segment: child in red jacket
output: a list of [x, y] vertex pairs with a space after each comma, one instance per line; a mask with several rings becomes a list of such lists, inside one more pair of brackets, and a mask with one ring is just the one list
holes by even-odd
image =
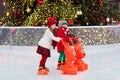
[[[59, 22], [58, 26], [58, 30], [57, 37], [61, 37], [62, 38], [67, 42], [68, 42], [68, 35], [70, 34], [70, 30], [66, 27], [68, 27], [67, 22], [65, 19], [66, 18], [62, 18]], [[64, 47], [61, 42], [57, 42], [57, 49], [58, 53], [60, 53], [58, 60], [57, 69], [57, 70], [61, 70], [63, 65], [65, 64], [66, 58], [66, 57], [63, 51], [64, 51]]]

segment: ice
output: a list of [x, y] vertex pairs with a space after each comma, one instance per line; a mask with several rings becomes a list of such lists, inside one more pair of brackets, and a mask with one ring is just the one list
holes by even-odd
[[100, 45], [84, 46], [86, 54], [86, 56], [84, 59], [85, 62], [88, 63], [89, 67], [88, 71], [78, 72], [77, 75], [63, 75], [61, 71], [60, 70], [56, 70], [57, 60], [59, 55], [60, 54], [55, 51], [57, 50], [51, 50], [51, 56], [52, 57], [48, 58], [46, 65], [50, 70], [49, 75], [37, 75], [37, 71], [40, 59], [41, 59], [41, 57], [40, 55], [36, 53], [36, 50], [37, 46], [14, 46], [10, 47], [9, 45], [7, 46], [5, 46], [1, 45], [0, 48], [0, 80], [120, 80], [120, 45], [118, 42], [118, 44]]

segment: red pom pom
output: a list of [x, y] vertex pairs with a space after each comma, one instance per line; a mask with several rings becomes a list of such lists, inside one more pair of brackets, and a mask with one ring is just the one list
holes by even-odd
[[99, 18], [102, 22], [103, 18], [101, 15]]
[[21, 15], [22, 13], [23, 12], [19, 11], [18, 10], [17, 15]]
[[15, 12], [11, 11], [13, 12], [10, 12], [10, 16], [14, 16]]
[[4, 20], [2, 20], [2, 25], [5, 24], [6, 21]]
[[38, 3], [38, 4], [40, 7], [43, 3], [43, 1], [41, 0], [39, 0]]

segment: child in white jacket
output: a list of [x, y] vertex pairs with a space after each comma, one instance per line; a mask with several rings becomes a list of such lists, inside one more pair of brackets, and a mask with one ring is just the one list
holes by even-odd
[[56, 38], [53, 34], [53, 31], [56, 27], [56, 21], [51, 17], [49, 17], [48, 20], [48, 27], [45, 33], [44, 34], [44, 35], [40, 40], [38, 43], [37, 53], [40, 54], [41, 54], [42, 57], [39, 64], [38, 74], [41, 74], [39, 75], [43, 74], [42, 75], [47, 74], [48, 74], [49, 70], [45, 65], [47, 58], [50, 57], [50, 50], [52, 46], [52, 40], [57, 41], [55, 42], [60, 42], [61, 38], [57, 37]]

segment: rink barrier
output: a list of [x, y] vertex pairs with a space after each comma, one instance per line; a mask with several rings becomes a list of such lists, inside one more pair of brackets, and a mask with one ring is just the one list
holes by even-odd
[[[84, 45], [96, 45], [107, 44], [111, 44], [120, 43], [120, 25], [117, 25], [113, 26], [71, 26], [67, 28], [70, 28], [71, 32], [77, 36], [82, 39], [81, 42]], [[4, 45], [17, 46], [36, 46], [39, 40], [43, 35], [43, 34], [47, 27], [43, 26], [37, 27], [36, 26], [32, 27], [31, 26], [23, 27], [13, 26], [15, 27], [0, 27], [0, 45]]]
[[[5, 26], [1, 26], [0, 29], [3, 29], [1, 28], [5, 29], [6, 27], [6, 29], [17, 28], [28, 28], [32, 29], [32, 28], [36, 29], [36, 28], [40, 29], [43, 28], [47, 28], [47, 26], [8, 26], [10, 27]], [[115, 27], [120, 27], [120, 25], [113, 25], [115, 26], [110, 25], [108, 26], [70, 26], [67, 28], [102, 28]]]

